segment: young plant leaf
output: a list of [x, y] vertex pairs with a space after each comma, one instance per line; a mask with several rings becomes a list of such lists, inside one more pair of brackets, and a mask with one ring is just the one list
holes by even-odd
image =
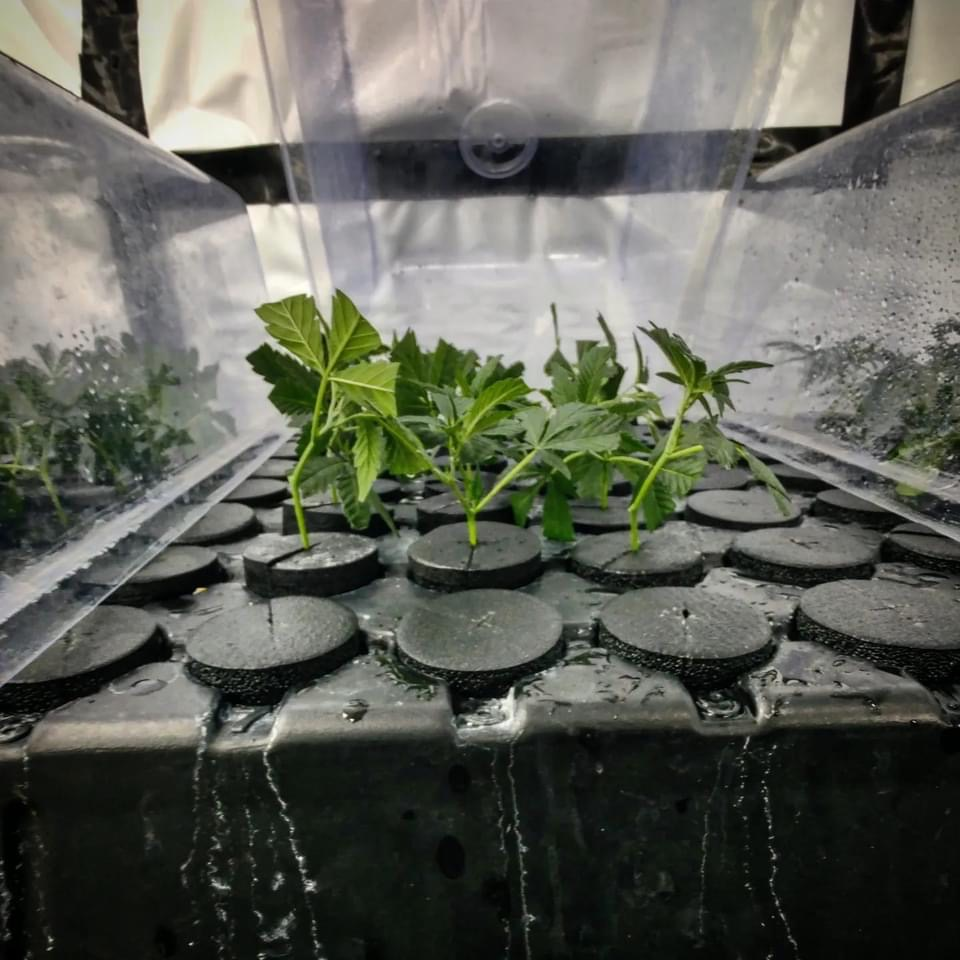
[[608, 364], [611, 358], [611, 352], [608, 346], [598, 344], [594, 344], [584, 351], [579, 361], [577, 376], [577, 399], [585, 403], [594, 403], [602, 399], [601, 388], [610, 371]]
[[326, 362], [321, 324], [313, 298], [307, 295], [300, 294], [262, 305], [254, 311], [264, 323], [268, 332], [286, 349], [316, 371], [322, 372]]
[[305, 463], [301, 476], [300, 488], [302, 495], [311, 496], [322, 493], [334, 488], [337, 477], [345, 471], [346, 467], [343, 461], [335, 457], [323, 456], [312, 456]]
[[362, 362], [343, 369], [331, 377], [349, 399], [363, 406], [369, 407], [386, 416], [394, 418], [397, 414], [395, 388], [399, 364], [391, 362]]
[[667, 521], [675, 509], [675, 502], [669, 491], [658, 476], [653, 482], [642, 503], [646, 528], [650, 531], [654, 531]]
[[666, 462], [658, 475], [656, 483], [662, 481], [663, 486], [671, 496], [678, 499], [686, 496], [702, 475], [707, 461], [706, 455], [701, 454], [694, 454]]
[[592, 457], [586, 457], [575, 461], [570, 467], [572, 478], [576, 486], [577, 495], [583, 500], [600, 500], [608, 483], [608, 478], [612, 468], [606, 466], [602, 460]]
[[736, 445], [724, 436], [714, 420], [710, 417], [685, 426], [682, 433], [683, 445], [701, 444], [709, 460], [727, 469], [731, 468], [737, 463], [739, 456]]
[[498, 381], [483, 389], [471, 405], [464, 417], [461, 426], [462, 435], [465, 439], [492, 426], [512, 413], [511, 409], [503, 409], [505, 405], [526, 395], [530, 390], [523, 381], [518, 379]]
[[401, 422], [394, 420], [385, 420], [382, 424], [386, 436], [385, 459], [387, 469], [393, 476], [416, 476], [430, 469], [430, 459], [419, 438]]
[[383, 433], [377, 424], [369, 420], [360, 420], [356, 426], [353, 453], [353, 459], [357, 480], [357, 495], [360, 500], [366, 500], [373, 484], [382, 470], [385, 453], [385, 443]]
[[543, 508], [543, 533], [549, 540], [568, 542], [575, 539], [575, 534], [569, 502], [557, 483], [551, 480], [547, 485]]
[[540, 488], [541, 483], [534, 483], [512, 494], [510, 500], [515, 523], [522, 527], [526, 525], [528, 517]]
[[791, 511], [791, 502], [779, 478], [772, 472], [768, 466], [743, 447], [738, 445], [736, 449], [742, 459], [746, 462], [754, 477], [765, 485], [783, 515], [788, 516]]
[[384, 521], [393, 536], [398, 534], [394, 519], [391, 513], [386, 507], [377, 493], [371, 489], [367, 497], [367, 502], [373, 512], [376, 512]]
[[363, 530], [369, 526], [370, 516], [370, 505], [359, 497], [356, 474], [347, 466], [335, 479], [334, 485], [341, 508], [352, 529], [357, 530]]
[[639, 341], [635, 334], [633, 334], [633, 340], [635, 349], [637, 364], [637, 368], [635, 376], [635, 383], [641, 385], [647, 384], [649, 380], [649, 370]]
[[356, 306], [345, 293], [338, 289], [333, 298], [332, 311], [329, 338], [329, 367], [333, 370], [381, 351], [385, 348], [376, 330], [360, 313]]
[[610, 350], [610, 355], [613, 360], [617, 360], [617, 345], [616, 340], [605, 320], [602, 313], [598, 312], [597, 319], [599, 325], [603, 333]]

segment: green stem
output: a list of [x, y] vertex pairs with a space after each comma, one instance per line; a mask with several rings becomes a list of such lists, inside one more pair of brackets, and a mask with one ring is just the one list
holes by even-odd
[[466, 522], [468, 529], [468, 534], [469, 542], [471, 547], [476, 547], [478, 543], [476, 509], [465, 508], [466, 518]]
[[608, 507], [609, 488], [610, 476], [610, 467], [608, 462], [602, 461], [602, 481], [600, 497], [600, 508], [605, 511]]
[[519, 461], [505, 474], [498, 480], [487, 494], [478, 502], [474, 508], [475, 513], [480, 512], [489, 502], [518, 476], [522, 473], [539, 452], [538, 450], [533, 450], [526, 455]]
[[[300, 491], [300, 479], [304, 468], [312, 454], [319, 435], [319, 423], [329, 379], [328, 373], [324, 372], [321, 377], [311, 423], [310, 439], [299, 459], [289, 479], [289, 483], [293, 500], [296, 519], [302, 543], [305, 549], [310, 548], [309, 537]], [[328, 410], [328, 427], [330, 419]]]
[[[630, 532], [631, 550], [636, 553], [640, 548], [639, 530], [639, 512], [646, 497], [649, 493], [658, 474], [675, 453], [684, 416], [690, 403], [690, 390], [686, 389], [660, 456], [651, 467], [628, 509], [630, 524]], [[693, 448], [687, 448], [685, 454]]]
[[699, 444], [674, 451], [668, 458], [670, 461], [683, 458], [689, 456], [699, 453], [703, 451], [703, 446]]

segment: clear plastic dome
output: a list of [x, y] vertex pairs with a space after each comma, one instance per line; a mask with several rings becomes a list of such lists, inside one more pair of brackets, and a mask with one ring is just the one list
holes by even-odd
[[464, 23], [462, 9], [417, 3], [331, 5], [313, 0], [256, 0], [269, 76], [280, 89], [293, 88], [297, 111], [284, 132], [304, 149], [290, 151], [290, 168], [316, 284], [342, 286], [381, 323], [523, 359], [534, 382], [553, 344], [548, 305], [556, 301], [564, 337], [594, 336], [594, 315], [600, 310], [625, 348], [635, 324], [651, 320], [679, 331], [712, 360], [749, 357], [777, 364], [739, 392], [738, 411], [729, 424], [742, 437], [902, 513], [953, 522], [960, 440], [955, 397], [957, 358], [957, 88], [950, 88], [834, 139], [748, 182], [747, 172], [797, 14], [796, 3], [695, 0], [564, 4], [561, 19], [552, 0], [515, 3], [491, 0], [475, 6], [475, 22]]
[[[243, 357], [261, 340], [250, 310], [265, 298], [261, 269], [243, 202], [231, 191], [10, 60], [0, 56], [0, 310], [0, 652], [0, 681], [49, 643], [128, 574], [137, 569], [196, 518], [205, 497], [230, 478], [241, 457], [279, 427]], [[108, 578], [89, 566], [98, 560], [110, 563]]]
[[772, 451], [897, 511], [940, 522], [945, 533], [960, 520], [960, 230], [960, 84], [954, 84], [831, 140], [771, 169], [737, 199], [702, 288], [693, 290], [681, 326], [709, 356], [753, 356], [776, 364], [739, 391], [738, 412], [732, 419], [745, 439], [769, 445]]

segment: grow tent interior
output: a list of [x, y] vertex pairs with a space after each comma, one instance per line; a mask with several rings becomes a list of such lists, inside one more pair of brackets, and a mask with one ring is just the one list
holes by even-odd
[[[231, 191], [14, 62], [0, 56], [0, 247], [0, 396], [4, 461], [31, 467], [25, 472], [5, 475], [0, 580], [0, 681], [6, 679], [193, 521], [237, 466], [235, 461], [280, 427], [243, 357], [260, 341], [250, 308], [266, 298], [260, 266], [243, 202]], [[45, 462], [64, 511], [61, 521], [36, 469]], [[95, 563], [110, 563], [98, 578]]]
[[956, 287], [957, 89], [947, 88], [779, 165], [755, 181], [746, 176], [773, 89], [785, 69], [784, 52], [798, 9], [794, 2], [569, 2], [559, 18], [551, 0], [518, 4], [491, 0], [470, 9], [416, 3], [332, 5], [306, 0], [256, 0], [267, 70], [276, 90], [292, 89], [297, 110], [282, 121], [305, 250], [317, 285], [346, 288], [386, 329], [412, 327], [429, 342], [445, 335], [482, 353], [501, 352], [526, 362], [528, 378], [537, 383], [553, 342], [549, 304], [555, 301], [565, 340], [596, 337], [595, 313], [601, 310], [628, 357], [635, 324], [653, 321], [681, 332], [711, 361], [751, 356], [777, 365], [738, 390], [731, 429], [770, 452], [951, 534], [956, 502]]

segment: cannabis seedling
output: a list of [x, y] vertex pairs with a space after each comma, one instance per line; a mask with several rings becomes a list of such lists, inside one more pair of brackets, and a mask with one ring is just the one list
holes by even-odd
[[[742, 458], [757, 479], [765, 485], [783, 512], [789, 513], [789, 500], [781, 483], [768, 467], [742, 446], [734, 443], [724, 436], [717, 423], [726, 408], [734, 409], [730, 395], [730, 384], [748, 382], [733, 375], [767, 367], [771, 364], [755, 361], [735, 361], [710, 371], [705, 361], [694, 354], [681, 337], [655, 325], [640, 330], [657, 345], [672, 367], [671, 371], [662, 372], [657, 375], [682, 388], [682, 396], [669, 431], [646, 457], [631, 456], [629, 449], [613, 459], [619, 467], [634, 479], [635, 492], [629, 507], [631, 547], [635, 552], [640, 547], [639, 514], [643, 512], [647, 528], [653, 530], [660, 526], [675, 509], [676, 499], [686, 496], [702, 474], [709, 460], [729, 469]], [[686, 415], [696, 405], [706, 412], [706, 418], [690, 423], [685, 422]]]
[[[539, 405], [526, 401], [531, 389], [519, 378], [508, 378], [485, 386], [474, 396], [464, 396], [453, 391], [430, 391], [435, 413], [383, 420], [383, 429], [407, 449], [413, 462], [430, 472], [451, 491], [464, 510], [470, 545], [477, 546], [476, 516], [501, 493], [520, 480], [545, 474], [570, 477], [569, 462], [593, 451], [601, 452], [615, 450], [620, 441], [616, 418], [589, 405], [576, 402], [563, 404], [550, 414]], [[549, 537], [568, 540], [569, 510], [565, 496], [557, 484], [548, 482], [544, 511], [544, 533]], [[511, 462], [488, 489], [484, 489], [479, 472], [472, 466], [501, 451]], [[535, 482], [512, 496], [514, 513], [519, 523], [524, 522], [540, 485]], [[448, 451], [445, 463], [438, 463], [435, 453], [442, 446]]]
[[303, 493], [333, 489], [352, 528], [364, 528], [374, 508], [392, 525], [391, 518], [371, 487], [384, 466], [394, 471], [407, 465], [404, 451], [391, 444], [380, 424], [396, 417], [396, 381], [399, 363], [367, 359], [388, 349], [374, 328], [342, 291], [334, 293], [329, 324], [319, 312], [312, 297], [300, 294], [257, 308], [256, 313], [286, 353], [264, 344], [246, 358], [256, 372], [274, 386], [269, 398], [281, 413], [306, 419], [298, 444], [300, 454], [289, 480], [299, 533], [305, 548], [310, 544], [302, 500]]
[[618, 359], [617, 343], [602, 314], [597, 313], [597, 321], [605, 340], [576, 340], [576, 359], [568, 359], [562, 351], [555, 303], [550, 306], [554, 330], [555, 348], [543, 368], [551, 381], [551, 388], [541, 391], [554, 406], [574, 402], [587, 404], [620, 420], [621, 443], [613, 451], [595, 451], [572, 462], [570, 479], [577, 495], [584, 499], [597, 501], [602, 509], [607, 509], [610, 489], [616, 468], [615, 455], [623, 447], [632, 446], [637, 452], [648, 449], [645, 444], [633, 439], [632, 428], [637, 419], [645, 419], [656, 436], [656, 419], [662, 416], [658, 396], [646, 389], [648, 370], [639, 342], [634, 334], [637, 365], [633, 382], [623, 389], [623, 381], [626, 371]]

